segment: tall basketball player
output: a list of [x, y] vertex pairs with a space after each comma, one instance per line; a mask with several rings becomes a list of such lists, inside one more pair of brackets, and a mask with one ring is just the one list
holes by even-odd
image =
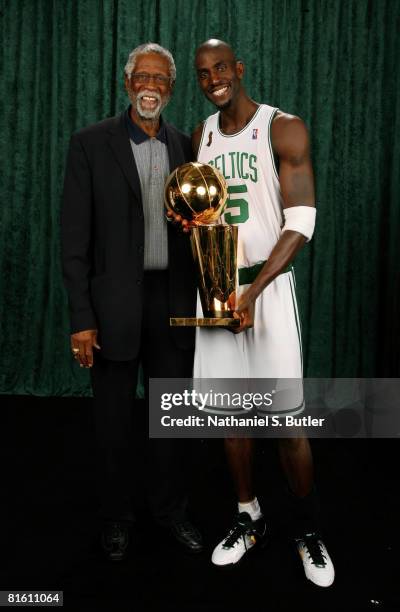
[[[302, 378], [302, 363], [300, 330], [295, 293], [294, 273], [289, 265], [302, 247], [312, 237], [315, 221], [314, 185], [307, 130], [302, 120], [265, 104], [256, 103], [247, 94], [243, 86], [244, 64], [237, 60], [231, 47], [223, 41], [212, 39], [198, 47], [195, 63], [200, 89], [218, 109], [193, 133], [193, 143], [199, 161], [216, 166], [225, 176], [230, 196], [223, 218], [224, 223], [239, 225], [238, 261], [240, 289], [236, 316], [241, 320], [235, 334], [225, 329], [197, 329], [194, 378]], [[317, 585], [327, 587], [334, 582], [334, 567], [319, 533], [317, 496], [314, 488], [312, 455], [307, 438], [278, 440], [281, 463], [288, 482], [288, 497], [293, 513], [293, 535], [307, 578]], [[254, 547], [265, 543], [268, 538], [268, 530], [252, 484], [253, 440], [235, 438], [225, 440], [226, 453], [238, 495], [238, 513], [226, 536], [213, 551], [212, 561], [215, 565], [224, 566], [237, 563]], [[300, 413], [303, 405], [298, 400], [285, 407], [284, 415]]]

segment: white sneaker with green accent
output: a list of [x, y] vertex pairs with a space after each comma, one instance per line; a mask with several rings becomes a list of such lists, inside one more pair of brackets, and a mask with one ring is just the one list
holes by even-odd
[[329, 587], [334, 581], [335, 573], [333, 564], [324, 544], [316, 533], [309, 533], [300, 538], [296, 539], [297, 549], [302, 560], [306, 577], [315, 584], [322, 587]]
[[212, 556], [212, 563], [221, 567], [238, 563], [243, 556], [251, 549], [257, 545], [264, 547], [266, 543], [266, 525], [263, 517], [253, 521], [248, 513], [242, 511], [236, 518], [234, 525], [225, 539], [220, 542], [214, 550]]

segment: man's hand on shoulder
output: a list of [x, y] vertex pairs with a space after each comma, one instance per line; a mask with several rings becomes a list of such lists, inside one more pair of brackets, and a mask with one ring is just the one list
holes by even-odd
[[97, 329], [93, 329], [91, 330], [85, 330], [77, 332], [71, 335], [71, 349], [74, 357], [79, 363], [81, 367], [91, 368], [93, 364], [93, 347], [97, 349], [101, 348], [97, 341]]

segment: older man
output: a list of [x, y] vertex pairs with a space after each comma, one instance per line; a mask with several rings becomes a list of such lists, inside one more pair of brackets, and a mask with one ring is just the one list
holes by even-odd
[[[131, 443], [135, 409], [134, 402], [139, 363], [143, 364], [146, 394], [150, 377], [187, 377], [192, 373], [194, 338], [190, 329], [169, 329], [169, 316], [171, 312], [177, 315], [195, 311], [195, 287], [192, 283], [192, 260], [188, 239], [166, 223], [163, 211], [163, 189], [166, 178], [172, 170], [192, 157], [190, 139], [162, 119], [161, 113], [171, 97], [176, 75], [174, 60], [170, 52], [155, 43], [147, 43], [132, 50], [125, 68], [125, 85], [131, 105], [119, 115], [82, 129], [72, 136], [67, 161], [62, 210], [62, 245], [64, 278], [68, 294], [71, 323], [71, 351], [81, 367], [90, 368], [94, 399], [94, 414], [100, 461], [100, 488], [101, 515], [104, 520], [102, 543], [109, 560], [120, 560], [126, 555], [129, 536], [128, 525], [132, 517], [131, 497], [133, 492], [133, 508], [143, 495], [142, 491], [133, 491]], [[176, 460], [176, 443], [172, 440], [152, 440], [150, 446], [151, 478], [147, 479], [150, 505], [158, 522], [169, 526], [176, 539], [193, 553], [203, 549], [200, 535], [187, 519], [186, 508], [187, 502]]]

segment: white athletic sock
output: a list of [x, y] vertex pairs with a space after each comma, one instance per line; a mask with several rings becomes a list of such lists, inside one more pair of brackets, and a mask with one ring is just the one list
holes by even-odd
[[262, 515], [262, 513], [256, 496], [254, 499], [246, 503], [238, 502], [238, 509], [239, 513], [243, 512], [247, 512], [250, 516], [253, 521], [259, 519]]

